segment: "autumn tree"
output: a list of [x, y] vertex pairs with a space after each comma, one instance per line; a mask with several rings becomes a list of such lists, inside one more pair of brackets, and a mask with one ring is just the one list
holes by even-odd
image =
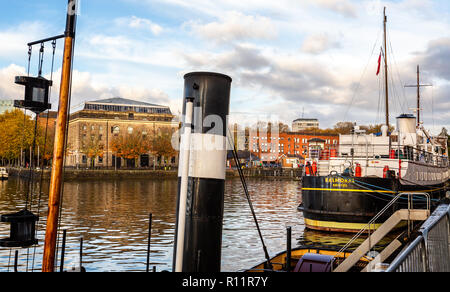
[[55, 136], [55, 123], [48, 121], [44, 118], [39, 118], [40, 122], [38, 125], [37, 141], [37, 145], [39, 145], [39, 155], [42, 160], [44, 164], [51, 160], [53, 157], [53, 152]]
[[90, 159], [91, 167], [95, 167], [95, 158], [98, 157], [103, 157], [104, 153], [104, 146], [102, 142], [100, 140], [97, 135], [91, 135], [86, 142], [83, 138], [80, 150], [83, 153]]
[[174, 133], [174, 131], [170, 129], [166, 128], [164, 128], [159, 131], [159, 133], [154, 136], [152, 140], [152, 152], [158, 157], [162, 160], [163, 157], [167, 159], [174, 156], [178, 153], [177, 152], [172, 146], [172, 137]]
[[6, 112], [0, 115], [0, 157], [7, 160], [10, 165], [12, 160], [20, 158], [22, 150], [27, 149], [32, 145], [34, 134], [34, 123], [29, 115], [25, 115], [20, 109], [14, 109], [14, 110]]
[[151, 142], [146, 131], [141, 129], [132, 130], [124, 134], [115, 136], [111, 141], [110, 146], [112, 150], [116, 155], [118, 157], [126, 159], [134, 159], [134, 164], [136, 167], [136, 162], [138, 158], [142, 155], [147, 154], [151, 151]]

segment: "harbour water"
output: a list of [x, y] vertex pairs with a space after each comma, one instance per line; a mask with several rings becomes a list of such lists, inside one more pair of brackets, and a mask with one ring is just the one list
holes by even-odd
[[[80, 238], [83, 237], [83, 265], [88, 272], [131, 271], [146, 271], [149, 212], [153, 214], [153, 222], [151, 246], [151, 267], [156, 266], [157, 271], [171, 270], [176, 213], [177, 179], [162, 179], [158, 180], [140, 179], [106, 180], [87, 180], [67, 181], [64, 186], [61, 229], [67, 229], [67, 241], [65, 261], [65, 267], [69, 268], [74, 265], [78, 265]], [[286, 226], [292, 226], [294, 239], [301, 238], [304, 234], [304, 225], [301, 212], [296, 211], [301, 199], [300, 182], [291, 180], [248, 179], [249, 190], [265, 241], [271, 256], [285, 249], [286, 243]], [[237, 271], [248, 268], [264, 260], [264, 255], [254, 222], [239, 179], [226, 180], [224, 223], [222, 246], [222, 271]], [[41, 221], [37, 224], [39, 244], [36, 248], [19, 249], [19, 271], [40, 271], [46, 218], [47, 204], [48, 183], [44, 183], [42, 187], [43, 193], [40, 206]], [[25, 206], [26, 180], [11, 178], [7, 181], [0, 182], [0, 214], [15, 213]], [[0, 272], [11, 270], [14, 259], [14, 251], [2, 248], [0, 252]], [[39, 184], [35, 186], [32, 211], [37, 214]], [[0, 237], [4, 238], [9, 236], [9, 224], [0, 223]]]

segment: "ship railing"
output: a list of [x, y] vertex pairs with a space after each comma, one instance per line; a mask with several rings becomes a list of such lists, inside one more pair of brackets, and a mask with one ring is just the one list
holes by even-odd
[[[348, 242], [336, 253], [334, 257], [337, 258], [347, 250], [362, 234], [367, 233], [370, 241], [371, 232], [376, 230], [375, 224], [378, 219], [394, 204], [402, 197], [407, 196], [408, 198], [408, 212], [414, 208], [414, 196], [424, 196], [426, 200], [426, 210], [430, 211], [430, 195], [427, 193], [398, 193], [394, 198], [367, 223], [362, 229], [351, 238], [349, 242]], [[410, 233], [412, 228], [411, 221], [408, 217], [408, 233]], [[369, 241], [369, 246], [373, 246], [372, 245]]]
[[[449, 158], [445, 155], [430, 152], [410, 146], [405, 146], [391, 145], [391, 151], [389, 154], [389, 150], [379, 150], [382, 149], [390, 149], [388, 144], [352, 144], [351, 143], [345, 144], [340, 143], [339, 147], [330, 147], [327, 149], [321, 151], [322, 154], [317, 156], [326, 158], [324, 160], [334, 157], [376, 159], [382, 158], [387, 159], [398, 159], [421, 162], [441, 167], [449, 167]], [[330, 155], [331, 151], [338, 153], [335, 155]], [[344, 153], [341, 149], [348, 149], [348, 151]]]
[[444, 204], [437, 207], [430, 217], [422, 226], [419, 231], [420, 235], [405, 248], [392, 262], [385, 271], [388, 272], [450, 272], [450, 205]]

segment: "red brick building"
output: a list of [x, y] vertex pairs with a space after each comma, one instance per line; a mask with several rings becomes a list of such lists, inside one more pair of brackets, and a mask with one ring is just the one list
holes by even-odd
[[324, 150], [335, 149], [339, 143], [339, 135], [335, 134], [320, 134], [297, 132], [278, 133], [278, 136], [263, 135], [255, 136], [249, 136], [249, 150], [258, 156], [262, 162], [274, 162], [281, 163], [281, 159], [287, 155], [291, 156], [293, 155], [305, 158], [312, 156], [320, 150]]

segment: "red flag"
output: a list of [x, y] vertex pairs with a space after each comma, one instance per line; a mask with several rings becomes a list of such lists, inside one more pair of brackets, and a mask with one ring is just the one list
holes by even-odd
[[381, 59], [382, 55], [381, 51], [379, 56], [378, 63], [378, 67], [376, 75], [378, 76], [380, 72], [381, 64]]

